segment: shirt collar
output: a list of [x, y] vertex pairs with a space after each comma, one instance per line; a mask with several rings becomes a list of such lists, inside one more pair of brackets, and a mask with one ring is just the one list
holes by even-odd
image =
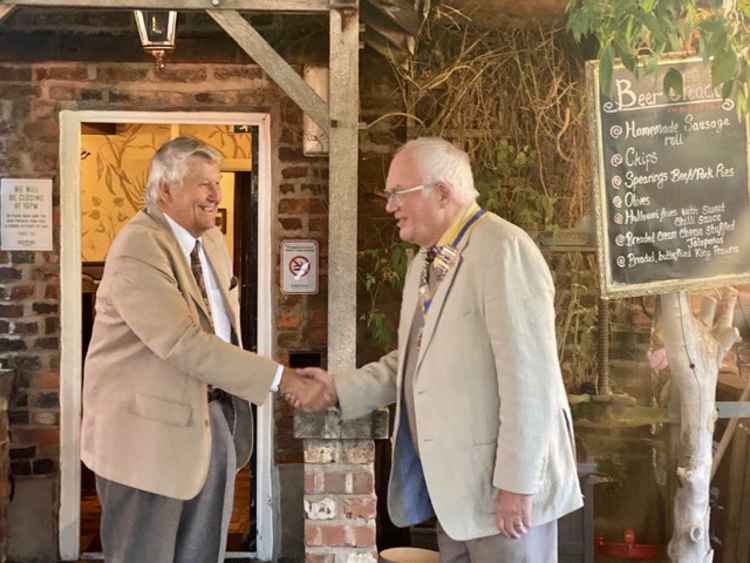
[[185, 255], [189, 257], [195, 246], [196, 241], [200, 241], [200, 238], [196, 238], [186, 229], [174, 220], [165, 212], [163, 214], [171, 228], [173, 233]]
[[467, 222], [480, 208], [476, 202], [472, 202], [463, 209], [458, 215], [456, 219], [449, 229], [448, 228], [436, 244], [439, 246], [451, 245], [462, 228]]

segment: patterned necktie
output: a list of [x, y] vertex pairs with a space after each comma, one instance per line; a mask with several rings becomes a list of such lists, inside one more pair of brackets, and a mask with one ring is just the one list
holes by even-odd
[[211, 313], [210, 304], [208, 299], [206, 287], [199, 255], [200, 251], [200, 241], [196, 240], [194, 248], [190, 255], [191, 269], [197, 284], [201, 292], [202, 297], [207, 310], [209, 313], [209, 317], [211, 320]]

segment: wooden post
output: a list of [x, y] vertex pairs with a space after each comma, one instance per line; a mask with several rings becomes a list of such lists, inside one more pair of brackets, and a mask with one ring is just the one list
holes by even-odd
[[11, 4], [7, 4], [9, 5], [0, 5], [0, 23], [14, 11], [15, 5]]
[[356, 279], [358, 164], [359, 74], [359, 23], [358, 6], [356, 0], [348, 7], [330, 10], [329, 107], [330, 122], [329, 137], [329, 227], [328, 320], [328, 368], [334, 372], [351, 372], [356, 366]]
[[326, 132], [329, 122], [329, 112], [326, 103], [319, 97], [275, 50], [266, 41], [251, 25], [242, 15], [235, 11], [229, 11], [207, 10], [208, 15], [233, 38], [238, 45], [260, 66], [298, 106]]
[[672, 385], [679, 389], [681, 430], [676, 476], [677, 488], [674, 500], [674, 528], [668, 551], [671, 560], [676, 563], [710, 563], [713, 559], [709, 530], [709, 490], [711, 475], [713, 434], [716, 417], [715, 393], [719, 369], [726, 352], [740, 337], [732, 323], [737, 296], [736, 290], [726, 290], [718, 314], [716, 299], [705, 299], [699, 318], [694, 318], [686, 292], [661, 296], [662, 314], [661, 320], [665, 346], [672, 376]]

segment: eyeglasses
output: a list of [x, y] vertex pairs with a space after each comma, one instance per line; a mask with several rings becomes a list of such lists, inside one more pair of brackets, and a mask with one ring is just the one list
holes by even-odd
[[406, 194], [426, 189], [432, 187], [432, 184], [422, 184], [409, 188], [400, 188], [400, 186], [396, 186], [393, 190], [380, 192], [377, 195], [385, 201], [387, 206], [393, 204], [397, 206], [401, 204], [402, 197]]

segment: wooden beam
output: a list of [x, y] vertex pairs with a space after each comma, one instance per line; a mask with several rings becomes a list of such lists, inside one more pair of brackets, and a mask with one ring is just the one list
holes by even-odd
[[5, 5], [0, 5], [0, 23], [8, 16], [11, 14], [15, 7], [15, 5], [13, 4], [3, 4]]
[[0, 10], [3, 6], [10, 5], [37, 7], [64, 7], [122, 9], [167, 9], [183, 11], [192, 10], [235, 10], [285, 12], [326, 12], [329, 8], [329, 0], [121, 0], [25, 0], [19, 1], [0, 0]]
[[333, 373], [353, 371], [356, 366], [356, 304], [357, 232], [358, 153], [359, 86], [359, 17], [355, 6], [354, 10], [330, 10], [329, 40], [330, 44], [329, 65], [329, 102], [331, 125], [329, 132], [329, 234], [328, 311], [328, 367]]
[[225, 11], [207, 10], [207, 12], [236, 42], [278, 85], [297, 105], [327, 133], [329, 128], [329, 114], [328, 105], [304, 81], [294, 70], [237, 11]]

